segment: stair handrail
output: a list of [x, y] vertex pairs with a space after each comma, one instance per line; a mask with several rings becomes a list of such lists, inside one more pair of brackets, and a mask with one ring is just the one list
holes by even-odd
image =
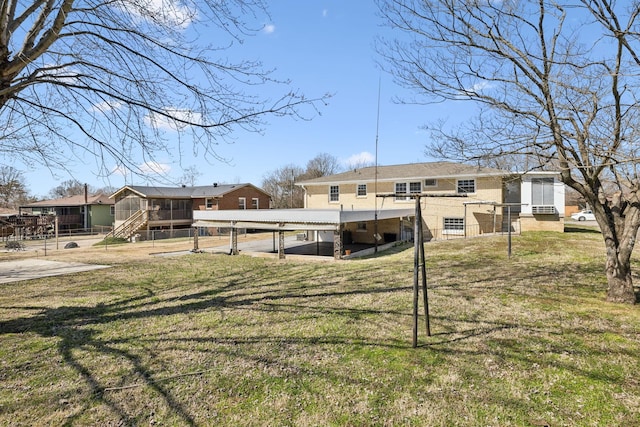
[[112, 231], [111, 237], [121, 237], [128, 238], [141, 228], [148, 220], [148, 210], [138, 210], [133, 214], [126, 220]]

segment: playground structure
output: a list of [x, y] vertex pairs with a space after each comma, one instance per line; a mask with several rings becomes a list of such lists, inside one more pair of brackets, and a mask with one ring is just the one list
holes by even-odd
[[55, 231], [55, 215], [11, 215], [0, 218], [0, 237], [2, 241], [15, 240], [38, 239], [52, 236]]

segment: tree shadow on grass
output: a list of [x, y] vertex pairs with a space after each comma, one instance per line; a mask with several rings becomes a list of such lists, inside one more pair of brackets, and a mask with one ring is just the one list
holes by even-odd
[[[186, 425], [196, 425], [193, 414], [157, 379], [157, 373], [145, 364], [140, 355], [121, 346], [140, 341], [141, 337], [128, 338], [124, 340], [100, 338], [103, 332], [93, 326], [139, 319], [152, 319], [170, 315], [194, 313], [205, 310], [239, 308], [264, 311], [311, 312], [355, 318], [380, 314], [400, 315], [394, 311], [342, 308], [334, 308], [324, 305], [305, 303], [318, 299], [356, 295], [407, 292], [410, 287], [396, 287], [324, 291], [316, 290], [305, 294], [287, 291], [274, 291], [268, 294], [261, 292], [257, 295], [233, 293], [222, 294], [229, 289], [236, 289], [236, 281], [229, 281], [226, 285], [213, 289], [162, 298], [149, 289], [138, 295], [108, 303], [100, 303], [93, 306], [64, 306], [51, 308], [32, 306], [18, 308], [37, 311], [34, 315], [0, 321], [0, 335], [31, 333], [46, 338], [57, 338], [57, 351], [66, 365], [76, 371], [84, 381], [91, 395], [86, 399], [82, 410], [77, 411], [65, 420], [69, 424], [81, 419], [83, 413], [97, 403], [106, 405], [115, 416], [125, 425], [134, 425], [143, 422], [145, 415], [131, 412], [126, 406], [126, 402], [120, 401], [107, 391], [118, 388], [123, 384], [108, 384], [114, 377], [102, 380], [89, 361], [81, 356], [86, 352], [116, 360], [122, 365], [130, 368], [127, 378], [139, 379], [141, 386], [147, 387], [164, 401], [165, 405]], [[402, 347], [399, 342], [371, 339], [360, 339], [332, 334], [328, 336], [299, 338], [287, 336], [268, 336], [219, 338], [221, 344], [284, 343], [299, 345], [326, 345], [353, 344], [375, 346]], [[163, 342], [178, 339], [174, 337], [162, 337]], [[217, 340], [206, 337], [206, 342], [215, 344]], [[300, 305], [292, 302], [298, 300]]]

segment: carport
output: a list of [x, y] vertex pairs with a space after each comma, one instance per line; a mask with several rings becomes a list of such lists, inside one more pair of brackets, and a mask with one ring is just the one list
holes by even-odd
[[[237, 243], [238, 230], [243, 229], [265, 230], [278, 232], [278, 258], [285, 259], [284, 237], [286, 231], [314, 232], [316, 241], [320, 233], [330, 233], [333, 241], [333, 255], [336, 260], [342, 258], [344, 242], [344, 230], [350, 224], [362, 224], [363, 229], [376, 230], [375, 224], [384, 221], [394, 227], [397, 226], [393, 233], [385, 233], [401, 241], [404, 236], [404, 229], [403, 222], [411, 221], [415, 214], [414, 209], [396, 209], [378, 210], [377, 215], [375, 210], [288, 209], [278, 209], [266, 210], [203, 210], [193, 212], [194, 220], [193, 227], [200, 228], [221, 227], [230, 229], [231, 237], [231, 254], [238, 254]], [[375, 238], [381, 240], [381, 236], [376, 233]]]

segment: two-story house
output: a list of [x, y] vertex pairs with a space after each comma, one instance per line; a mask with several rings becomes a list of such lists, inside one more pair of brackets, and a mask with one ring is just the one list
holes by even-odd
[[[447, 162], [433, 162], [363, 168], [295, 183], [304, 189], [305, 209], [281, 209], [260, 213], [241, 210], [219, 211], [194, 211], [195, 227], [229, 227], [233, 235], [235, 229], [245, 227], [279, 232], [278, 256], [284, 258], [284, 231], [304, 231], [305, 239], [319, 243], [333, 243], [334, 258], [341, 258], [348, 246], [388, 244], [413, 238], [416, 196], [420, 196], [425, 239], [469, 236], [506, 230], [564, 230], [564, 187], [555, 172], [537, 172], [517, 174], [501, 170]], [[232, 243], [231, 253], [237, 253], [237, 247]]]
[[[430, 162], [396, 165], [367, 167], [296, 183], [305, 190], [305, 208], [315, 209], [371, 210], [376, 211], [412, 207], [415, 203], [414, 195], [421, 195], [421, 206], [425, 238], [442, 238], [498, 232], [508, 228], [525, 230], [549, 230], [564, 231], [564, 185], [559, 181], [557, 172], [534, 172], [518, 174], [497, 169], [449, 162]], [[362, 222], [345, 226], [348, 238], [365, 243], [374, 243], [374, 228], [371, 223]]]

